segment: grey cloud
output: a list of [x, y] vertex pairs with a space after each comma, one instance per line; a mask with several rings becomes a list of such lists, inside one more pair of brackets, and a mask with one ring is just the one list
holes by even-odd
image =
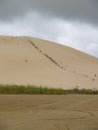
[[92, 23], [97, 25], [98, 23], [98, 1], [96, 0], [0, 0], [0, 20], [11, 20], [15, 18], [16, 17], [20, 17], [31, 11], [37, 11], [45, 15], [46, 16], [55, 17], [63, 19], [72, 20], [76, 20], [84, 22]]
[[23, 0], [19, 1], [21, 0], [1, 0], [3, 1], [0, 0], [0, 20], [3, 21], [7, 21], [12, 20], [17, 17], [21, 17], [20, 16], [25, 14], [25, 13], [29, 11], [29, 7], [28, 9], [27, 4], [29, 4], [29, 3]]

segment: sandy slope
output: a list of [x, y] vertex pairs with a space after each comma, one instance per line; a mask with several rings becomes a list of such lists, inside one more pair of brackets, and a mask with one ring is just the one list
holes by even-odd
[[74, 95], [56, 96], [43, 96], [39, 95], [35, 96], [25, 95], [0, 95], [0, 130], [98, 130], [98, 96], [92, 95]]
[[0, 39], [0, 83], [5, 84], [23, 84], [46, 85], [49, 87], [55, 87], [72, 88], [78, 86], [81, 88], [91, 88], [95, 87], [98, 88], [98, 59], [71, 48], [57, 44], [43, 40], [35, 38], [29, 37], [7, 37], [1, 36]]

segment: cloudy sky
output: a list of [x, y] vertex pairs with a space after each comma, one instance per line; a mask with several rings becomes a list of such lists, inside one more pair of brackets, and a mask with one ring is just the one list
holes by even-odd
[[40, 38], [58, 42], [75, 48], [95, 56], [98, 57], [98, 0], [0, 0], [0, 35], [16, 35], [14, 36], [26, 35]]

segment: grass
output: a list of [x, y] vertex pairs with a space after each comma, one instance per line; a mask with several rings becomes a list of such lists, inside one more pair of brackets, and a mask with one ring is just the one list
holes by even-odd
[[[93, 94], [93, 90], [91, 89], [80, 89], [77, 87], [73, 88], [75, 89], [66, 90], [59, 88], [50, 88], [39, 86], [40, 87], [34, 86], [26, 85], [28, 86], [20, 85], [2, 85], [1, 83], [0, 88], [0, 94], [27, 94], [38, 95], [36, 94], [40, 95], [38, 94], [45, 95], [57, 95], [72, 94]], [[98, 90], [96, 90], [95, 94], [98, 94]]]
[[33, 86], [27, 85], [29, 86], [17, 85], [0, 85], [0, 94], [56, 94], [54, 95], [59, 94], [65, 94], [65, 90], [64, 89], [60, 89], [50, 88], [40, 86], [40, 87]]

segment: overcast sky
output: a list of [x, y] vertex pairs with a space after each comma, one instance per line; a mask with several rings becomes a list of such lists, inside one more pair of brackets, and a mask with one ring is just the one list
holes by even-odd
[[95, 56], [98, 57], [98, 0], [0, 0], [0, 35], [15, 35], [19, 36], [22, 35], [26, 35], [40, 38], [58, 42], [75, 48]]

